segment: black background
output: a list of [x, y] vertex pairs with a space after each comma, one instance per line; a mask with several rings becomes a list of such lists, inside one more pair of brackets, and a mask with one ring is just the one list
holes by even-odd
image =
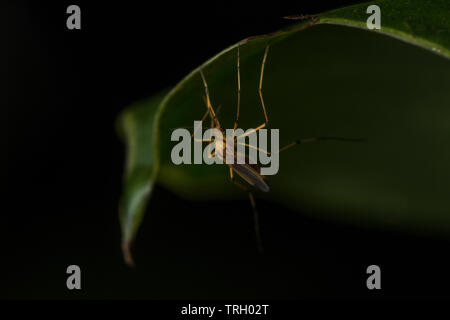
[[[306, 218], [299, 213], [265, 202], [258, 203], [266, 253], [258, 256], [254, 239], [251, 211], [248, 201], [213, 203], [198, 203], [185, 201], [160, 187], [156, 188], [135, 246], [137, 269], [126, 268], [121, 257], [117, 208], [124, 162], [124, 148], [116, 135], [114, 124], [118, 113], [129, 104], [175, 84], [191, 70], [219, 51], [245, 37], [271, 32], [291, 23], [280, 18], [288, 14], [316, 13], [359, 1], [297, 1], [291, 3], [275, 1], [270, 3], [214, 2], [209, 3], [136, 1], [118, 2], [10, 2], [2, 12], [6, 26], [6, 83], [7, 105], [5, 130], [6, 142], [6, 179], [2, 179], [2, 241], [0, 285], [0, 298], [140, 298], [163, 299], [316, 298], [446, 297], [450, 286], [448, 254], [449, 240], [429, 238], [394, 232], [366, 229]], [[367, 291], [365, 269], [373, 263], [382, 268], [382, 291]], [[82, 291], [66, 290], [66, 267], [73, 263], [82, 268]], [[66, 7], [71, 4], [80, 5], [82, 14], [82, 30], [66, 29]]]

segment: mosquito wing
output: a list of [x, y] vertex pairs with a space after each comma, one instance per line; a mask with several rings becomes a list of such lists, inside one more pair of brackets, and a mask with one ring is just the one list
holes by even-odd
[[266, 182], [265, 182], [260, 174], [253, 168], [247, 164], [238, 164], [234, 163], [236, 164], [231, 164], [232, 169], [241, 177], [248, 183], [258, 189], [264, 192], [268, 192], [270, 189]]

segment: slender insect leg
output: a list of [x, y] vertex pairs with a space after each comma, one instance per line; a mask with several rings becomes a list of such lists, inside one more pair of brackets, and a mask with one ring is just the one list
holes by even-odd
[[[202, 118], [202, 123], [206, 118], [207, 116], [211, 114], [210, 110], [208, 106], [208, 101], [206, 96], [203, 96], [203, 99], [207, 110], [205, 115]], [[213, 116], [210, 116], [210, 127], [213, 128], [214, 128], [214, 120]], [[219, 111], [218, 109], [217, 112]]]
[[210, 124], [211, 128], [214, 128], [215, 127], [213, 118], [211, 116], [211, 120]]
[[[196, 139], [192, 137], [195, 142], [214, 142], [214, 140], [210, 139]], [[213, 158], [215, 157], [215, 153], [217, 152], [213, 151], [212, 153], [208, 154], [208, 158]]]
[[[200, 121], [203, 123], [206, 119], [206, 118], [210, 113], [210, 111], [207, 105], [207, 101], [205, 96], [204, 98], [203, 96], [205, 104], [207, 108], [207, 110], [203, 116], [202, 117]], [[213, 118], [212, 116], [211, 119], [210, 128], [215, 128]], [[191, 138], [193, 138], [194, 135], [197, 131], [199, 127], [198, 126], [197, 130], [193, 130], [195, 131], [191, 134]], [[217, 113], [221, 112], [220, 111], [221, 105], [219, 105], [219, 107], [217, 109]]]
[[254, 133], [255, 132], [259, 131], [259, 130], [264, 128], [265, 126], [266, 128], [266, 123], [264, 123], [259, 126], [240, 135], [235, 137], [238, 140], [245, 137], [246, 136], [247, 136]]
[[[210, 116], [210, 127], [213, 128], [215, 127], [214, 119], [213, 116]], [[207, 100], [205, 96], [205, 101], [207, 109], [207, 114], [211, 114], [210, 109], [209, 111]]]
[[[267, 44], [265, 51], [261, 67], [259, 86], [258, 90], [260, 99], [264, 114], [265, 119], [265, 123], [250, 131], [241, 135], [236, 137], [236, 139], [239, 139], [244, 137], [265, 127], [268, 127], [268, 123], [269, 121], [263, 97], [262, 88], [263, 79], [265, 63], [266, 63], [268, 52], [270, 46], [268, 45]], [[240, 85], [239, 64], [239, 50], [238, 53], [238, 115], [239, 117], [240, 89]], [[235, 124], [235, 128], [236, 130], [238, 120], [238, 116]]]
[[237, 145], [240, 145], [248, 147], [264, 153], [267, 155], [270, 155], [270, 152], [266, 150], [259, 147], [254, 146], [246, 143], [237, 142]]
[[230, 167], [230, 177], [232, 182], [240, 188], [247, 192], [251, 205], [253, 213], [254, 225], [255, 229], [255, 233], [258, 250], [261, 254], [263, 252], [263, 248], [262, 239], [260, 232], [259, 219], [259, 214], [256, 207], [256, 203], [252, 193], [249, 189], [249, 188], [235, 180], [232, 167]]
[[194, 141], [199, 142], [212, 142], [215, 140], [207, 139], [194, 139]]
[[211, 104], [208, 86], [204, 75], [202, 70], [200, 68], [200, 72], [202, 79], [204, 85], [206, 98], [207, 102], [207, 106], [210, 111], [210, 115], [211, 115], [214, 121], [214, 122], [218, 128], [221, 128], [219, 121], [213, 108]]
[[366, 140], [362, 139], [350, 138], [330, 137], [314, 137], [310, 138], [305, 138], [297, 140], [283, 147], [279, 150], [279, 153], [288, 149], [296, 145], [305, 143], [321, 141], [328, 140], [340, 141], [357, 142], [362, 142]]
[[247, 132], [233, 138], [235, 138], [236, 145], [244, 145], [257, 150], [260, 151], [260, 150], [266, 153], [267, 155], [267, 151], [259, 148], [256, 146], [254, 146], [247, 144], [239, 142], [239, 140], [244, 138], [249, 135], [254, 133], [265, 127], [266, 125], [264, 122], [262, 125], [258, 126], [258, 127], [248, 131]]
[[261, 67], [260, 78], [258, 91], [262, 106], [265, 118], [265, 123], [267, 127], [268, 125], [269, 120], [268, 117], [267, 112], [264, 101], [263, 96], [262, 89], [263, 77], [264, 73], [264, 69], [270, 45], [267, 45], [265, 51]]
[[[201, 122], [205, 121], [205, 120], [209, 113], [209, 108], [205, 113], [201, 119]], [[193, 132], [191, 135], [191, 138], [193, 138], [195, 134], [200, 127], [197, 127]], [[210, 125], [213, 126], [213, 123]]]
[[248, 194], [251, 204], [253, 212], [254, 222], [256, 239], [258, 247], [258, 251], [261, 253], [263, 252], [263, 248], [262, 239], [260, 234], [259, 219], [259, 215], [256, 207], [256, 203], [252, 193], [250, 192], [248, 192]]
[[281, 152], [291, 148], [299, 144], [301, 144], [311, 142], [315, 142], [319, 139], [315, 138], [305, 138], [307, 139], [302, 139], [296, 140], [283, 147], [280, 150], [279, 148], [279, 153], [281, 153]]
[[236, 118], [234, 126], [234, 130], [236, 130], [238, 126], [240, 110], [240, 95], [241, 91], [240, 82], [240, 46], [238, 43], [237, 52], [237, 76], [238, 84], [237, 103], [237, 109]]

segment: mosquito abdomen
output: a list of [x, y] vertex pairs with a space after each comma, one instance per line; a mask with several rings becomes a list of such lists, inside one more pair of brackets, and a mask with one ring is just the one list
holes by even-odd
[[231, 164], [233, 170], [248, 183], [253, 186], [259, 190], [265, 192], [269, 192], [270, 188], [259, 173], [254, 169], [248, 165], [246, 164]]

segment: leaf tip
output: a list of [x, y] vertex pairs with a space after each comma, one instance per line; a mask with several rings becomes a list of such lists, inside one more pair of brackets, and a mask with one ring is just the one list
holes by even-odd
[[125, 263], [130, 267], [135, 267], [135, 262], [132, 254], [131, 251], [132, 242], [128, 240], [123, 240], [122, 243], [122, 252]]

